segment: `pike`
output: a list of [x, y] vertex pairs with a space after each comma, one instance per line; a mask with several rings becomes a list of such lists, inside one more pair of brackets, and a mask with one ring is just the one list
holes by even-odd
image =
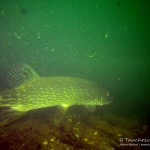
[[57, 106], [62, 111], [55, 111], [58, 112], [63, 112], [62, 115], [56, 113], [56, 119], [59, 115], [58, 122], [62, 119], [68, 108], [75, 105], [81, 105], [85, 106], [88, 110], [93, 112], [98, 104], [99, 106], [111, 103], [111, 98], [109, 92], [103, 87], [91, 81], [83, 79], [71, 77], [55, 76], [57, 77], [41, 77], [28, 65], [19, 65], [13, 69], [9, 73], [8, 82], [11, 88], [4, 90], [0, 91], [0, 126], [5, 125], [19, 118], [27, 112], [31, 110], [48, 107]]

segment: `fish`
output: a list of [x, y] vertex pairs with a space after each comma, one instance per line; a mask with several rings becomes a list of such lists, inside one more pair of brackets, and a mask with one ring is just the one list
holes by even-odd
[[59, 120], [61, 120], [67, 111], [69, 107], [76, 105], [82, 105], [91, 112], [95, 111], [96, 106], [100, 106], [108, 104], [112, 102], [110, 94], [108, 90], [102, 86], [92, 81], [84, 79], [73, 77], [64, 76], [44, 77], [40, 77], [34, 69], [28, 65], [18, 65], [18, 66], [9, 71], [8, 80], [9, 86], [10, 88], [0, 91], [0, 126], [5, 125], [19, 118], [27, 112], [32, 110], [49, 107], [57, 106], [59, 110], [62, 114], [62, 115], [59, 114], [55, 117], [59, 116]]

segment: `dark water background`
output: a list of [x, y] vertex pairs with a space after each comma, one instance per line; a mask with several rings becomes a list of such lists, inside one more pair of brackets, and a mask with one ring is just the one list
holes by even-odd
[[78, 77], [91, 80], [102, 84], [110, 90], [114, 98], [114, 103], [110, 106], [110, 111], [130, 117], [132, 116], [147, 117], [148, 120], [150, 101], [150, 77], [150, 52], [149, 10], [150, 2], [147, 0], [138, 0], [134, 1], [128, 0], [35, 0], [37, 1], [29, 0], [1, 0], [0, 5], [0, 87], [5, 88], [7, 84], [6, 79], [7, 72], [12, 64], [21, 64], [25, 63], [30, 65], [37, 71], [40, 76], [67, 76]]

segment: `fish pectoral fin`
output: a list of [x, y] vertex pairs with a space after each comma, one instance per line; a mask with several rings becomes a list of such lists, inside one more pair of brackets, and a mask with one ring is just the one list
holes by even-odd
[[3, 126], [8, 124], [14, 121], [19, 118], [25, 114], [25, 112], [21, 112], [15, 111], [9, 107], [0, 107], [0, 126]]
[[94, 112], [96, 110], [96, 106], [86, 105], [85, 104], [85, 108], [90, 112]]
[[54, 122], [53, 122], [55, 126], [59, 125], [60, 121], [62, 120], [66, 113], [69, 107], [69, 106], [64, 105], [66, 106], [61, 105], [63, 106], [58, 106], [58, 107], [55, 113], [54, 118]]

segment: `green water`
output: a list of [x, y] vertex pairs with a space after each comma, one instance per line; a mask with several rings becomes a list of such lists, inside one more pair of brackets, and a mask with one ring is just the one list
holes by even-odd
[[12, 64], [20, 64], [25, 63], [30, 65], [37, 71], [40, 76], [65, 76], [78, 77], [91, 80], [100, 83], [109, 89], [113, 95], [114, 101], [110, 107], [110, 111], [120, 113], [127, 115], [139, 115], [143, 117], [148, 116], [149, 112], [149, 87], [150, 83], [149, 76], [150, 68], [149, 53], [149, 37], [150, 33], [149, 28], [150, 24], [149, 19], [149, 8], [150, 2], [147, 0], [138, 0], [134, 1], [126, 0], [47, 0], [18, 0], [0, 0], [0, 75], [1, 83], [0, 87], [3, 88], [6, 86], [6, 80], [7, 72]]

